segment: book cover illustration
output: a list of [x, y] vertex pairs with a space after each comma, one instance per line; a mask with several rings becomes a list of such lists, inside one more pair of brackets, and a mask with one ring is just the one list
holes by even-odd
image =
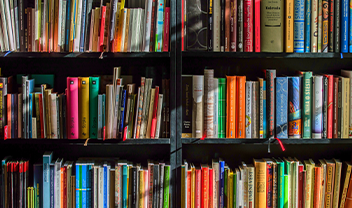
[[301, 111], [301, 78], [299, 77], [289, 77], [288, 82], [288, 89], [289, 115], [288, 119], [289, 123], [289, 137], [292, 138], [301, 138], [302, 133], [301, 128], [302, 130]]

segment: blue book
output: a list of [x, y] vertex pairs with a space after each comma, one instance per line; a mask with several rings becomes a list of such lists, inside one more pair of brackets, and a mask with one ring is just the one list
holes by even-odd
[[94, 170], [93, 169], [93, 163], [88, 163], [87, 166], [87, 171], [86, 188], [87, 195], [86, 197], [87, 201], [86, 199], [87, 208], [91, 208], [92, 206], [92, 185], [91, 187], [92, 179], [92, 174]]
[[84, 52], [85, 35], [86, 16], [87, 8], [86, 10], [87, 4], [87, 0], [82, 0], [82, 4], [81, 25], [80, 43], [79, 52]]
[[162, 52], [163, 48], [163, 36], [164, 18], [164, 0], [157, 0], [157, 8], [156, 19], [156, 23], [155, 46], [155, 52]]
[[[43, 164], [34, 164], [33, 167], [33, 186], [37, 191], [35, 192], [34, 201], [34, 207], [37, 208], [42, 208], [42, 198], [43, 190], [42, 186], [43, 178]], [[39, 188], [39, 192], [38, 190]]]
[[301, 138], [302, 136], [301, 113], [302, 115], [301, 100], [301, 94], [302, 90], [301, 85], [301, 77], [289, 77], [288, 80], [288, 98], [289, 106], [288, 121], [289, 127], [288, 125], [289, 131], [288, 130], [289, 138]]
[[108, 193], [107, 175], [108, 174], [107, 172], [108, 170], [107, 165], [108, 164], [104, 163], [103, 170], [104, 171], [103, 176], [104, 174], [103, 181], [103, 186], [104, 184], [103, 191], [103, 208], [107, 208], [107, 204], [108, 196], [107, 191]]
[[128, 169], [127, 165], [123, 165], [122, 168], [122, 208], [127, 208], [127, 184], [128, 186], [127, 181]]
[[120, 134], [122, 139], [123, 138], [124, 122], [125, 111], [126, 95], [126, 90], [123, 90], [122, 94], [121, 105], [120, 123], [119, 136]]
[[[266, 111], [266, 96], [264, 96], [263, 101], [263, 138], [267, 138], [267, 126]], [[266, 82], [267, 81], [263, 80], [263, 94], [266, 95]]]
[[87, 185], [87, 165], [88, 164], [84, 163], [81, 165], [81, 169], [82, 173], [81, 171], [82, 176], [81, 180], [82, 186], [82, 192], [81, 190], [82, 196], [82, 208], [87, 208], [87, 189], [86, 191]]
[[286, 77], [276, 77], [276, 127], [275, 125], [276, 131], [276, 137], [281, 139], [284, 138], [288, 138], [288, 120], [287, 116], [288, 102], [288, 78]]
[[43, 208], [50, 207], [50, 164], [52, 161], [52, 152], [45, 152], [43, 156], [43, 194]]
[[55, 205], [55, 165], [54, 163], [50, 163], [50, 207], [54, 207]]
[[349, 27], [349, 0], [342, 0], [341, 3], [341, 41], [341, 52], [344, 53], [348, 53], [348, 43], [350, 30]]
[[305, 3], [305, 22], [305, 29], [304, 33], [305, 37], [304, 39], [305, 45], [305, 49], [304, 51], [309, 53], [310, 52], [311, 52], [310, 44], [311, 28], [311, 0], [306, 0]]
[[34, 79], [29, 79], [31, 80], [26, 80], [26, 111], [26, 138], [32, 138], [30, 137], [29, 136], [29, 131], [31, 131], [31, 128], [29, 128], [29, 123], [30, 123], [32, 119], [29, 114], [29, 106], [31, 102], [29, 102], [29, 98], [31, 93], [34, 91], [34, 87], [35, 81]]
[[305, 1], [303, 0], [294, 0], [294, 52], [298, 53], [302, 53], [304, 52], [304, 48], [305, 28], [305, 8], [304, 10], [305, 5]]
[[71, 15], [71, 1], [73, 0], [67, 0], [66, 5], [66, 17], [65, 34], [65, 45], [64, 47], [65, 51], [69, 51], [70, 31]]
[[33, 104], [33, 94], [29, 94], [29, 138], [32, 138], [32, 115], [33, 117], [32, 112], [33, 112], [32, 110], [33, 106], [32, 102]]
[[82, 169], [82, 167], [80, 163], [76, 163], [76, 208], [81, 208], [81, 201], [82, 197], [81, 192], [81, 186], [82, 188], [81, 183], [82, 185], [81, 181], [82, 173], [81, 175], [82, 171], [81, 173]]
[[219, 161], [219, 170], [220, 168], [219, 174], [220, 172], [219, 176], [220, 178], [219, 183], [220, 181], [219, 186], [220, 186], [219, 193], [220, 191], [219, 195], [220, 201], [219, 206], [220, 208], [224, 208], [224, 173], [225, 161]]

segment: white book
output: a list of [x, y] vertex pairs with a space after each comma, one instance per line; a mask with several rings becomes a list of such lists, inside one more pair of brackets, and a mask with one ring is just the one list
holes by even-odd
[[4, 7], [5, 7], [3, 0], [0, 0], [0, 7], [1, 23], [1, 27], [3, 35], [4, 46], [4, 50], [8, 51], [9, 49], [9, 43], [8, 34], [7, 29], [8, 31], [7, 27], [5, 11]]
[[62, 6], [63, 4], [63, 0], [58, 0], [58, 9], [59, 7], [58, 15], [59, 19], [58, 17], [58, 32], [57, 37], [58, 35], [58, 40], [57, 45], [58, 43], [57, 50], [56, 52], [60, 52], [62, 43], [61, 37], [62, 33], [62, 22], [66, 19], [64, 15], [63, 17], [63, 10]]
[[54, 187], [54, 208], [61, 208], [61, 168], [63, 160], [57, 159], [55, 163], [54, 170], [55, 168]]
[[253, 82], [251, 81], [247, 81], [246, 84], [246, 138], [252, 138], [252, 134], [251, 136], [252, 130], [252, 126], [251, 122], [252, 114], [252, 90]]
[[312, 116], [312, 138], [317, 138], [321, 139], [322, 137], [322, 120], [323, 96], [323, 76], [319, 75], [320, 76], [313, 76], [313, 97]]
[[82, 0], [77, 0], [77, 11], [76, 28], [74, 40], [74, 47], [73, 51], [75, 52], [79, 52], [80, 40], [81, 32], [81, 28], [82, 12]]
[[127, 10], [125, 7], [122, 12], [123, 12], [122, 26], [121, 37], [121, 46], [120, 51], [123, 52], [125, 47], [124, 43], [125, 43], [126, 26], [127, 22]]
[[241, 171], [240, 173], [239, 169], [236, 168], [235, 171], [237, 176], [236, 179], [236, 197], [235, 195], [236, 199], [236, 204], [233, 206], [239, 208], [240, 204], [240, 194], [241, 186], [240, 188], [241, 183], [240, 185]]
[[220, 24], [221, 18], [221, 11], [220, 0], [213, 0], [213, 51], [215, 52], [219, 52], [220, 50], [220, 30], [221, 22]]
[[105, 122], [106, 126], [105, 133], [107, 139], [111, 139], [112, 137], [113, 129], [112, 131], [113, 115], [113, 100], [114, 102], [113, 95], [113, 85], [111, 84], [107, 85], [106, 86], [106, 105], [105, 110], [106, 108], [105, 117]]
[[16, 32], [15, 18], [14, 5], [12, 0], [4, 0], [9, 2], [9, 8], [11, 19], [10, 18], [11, 23], [11, 27], [12, 31], [13, 39], [14, 50], [17, 50]]
[[14, 37], [12, 25], [11, 16], [9, 1], [7, 0], [0, 0], [4, 2], [4, 11], [6, 18], [7, 24], [6, 22], [7, 28], [7, 32], [9, 40], [9, 47], [11, 51], [14, 51], [16, 48], [14, 41]]
[[192, 130], [192, 136], [195, 138], [201, 138], [203, 137], [205, 132], [204, 129], [204, 104], [205, 100], [204, 95], [205, 95], [204, 88], [205, 88], [204, 81], [204, 76], [200, 75], [193, 75], [193, 86], [192, 93], [193, 97], [192, 112], [192, 123], [193, 121]]
[[133, 29], [133, 25], [135, 25], [135, 22], [134, 22], [136, 19], [135, 15], [136, 13], [136, 9], [132, 8], [128, 10], [130, 10], [129, 26], [128, 31], [128, 35], [127, 39], [128, 37], [127, 46], [127, 52], [132, 52], [131, 49], [132, 39]]
[[213, 127], [214, 129], [213, 138], [218, 138], [218, 125], [219, 119], [218, 115], [219, 109], [217, 108], [219, 108], [218, 104], [219, 100], [219, 94], [218, 96], [219, 91], [218, 86], [218, 79], [216, 78], [215, 77], [213, 81], [214, 91], [214, 112]]
[[50, 109], [51, 117], [51, 138], [56, 139], [58, 138], [57, 131], [57, 105], [56, 98], [57, 94], [55, 93], [53, 93], [49, 96], [51, 96], [50, 100], [51, 105]]
[[163, 94], [159, 94], [158, 104], [157, 113], [157, 121], [156, 128], [155, 139], [159, 139], [160, 135], [161, 118], [162, 107], [163, 99]]
[[98, 179], [99, 188], [98, 186], [98, 207], [101, 208], [99, 207], [104, 207], [104, 169], [100, 164], [99, 168]]
[[153, 0], [146, 0], [145, 7], [145, 14], [144, 33], [145, 34], [143, 38], [144, 38], [143, 43], [144, 52], [149, 52], [150, 46], [150, 40], [151, 24], [152, 6], [152, 4]]
[[204, 116], [204, 131], [205, 137], [209, 138], [213, 138], [214, 136], [214, 70], [212, 69], [205, 69], [204, 72], [204, 106], [203, 110]]
[[242, 187], [242, 201], [243, 199], [242, 204], [243, 208], [247, 208], [248, 204], [248, 176], [247, 167], [245, 163], [244, 162], [241, 170], [241, 177], [243, 186]]
[[[19, 26], [18, 5], [14, 5], [16, 4], [12, 5], [14, 6], [14, 16], [15, 20], [14, 18], [15, 25], [14, 29], [15, 33], [16, 47], [16, 48], [19, 52], [20, 48], [19, 33]], [[9, 1], [13, 2], [11, 0]]]
[[237, 185], [238, 189], [237, 190], [238, 196], [237, 201], [238, 199], [238, 206], [236, 207], [243, 207], [243, 184], [244, 186], [243, 179], [244, 179], [243, 176], [244, 172], [243, 174], [243, 170], [244, 169], [240, 168], [239, 173], [239, 175], [237, 175]]
[[[213, 200], [213, 207], [218, 207], [219, 205], [219, 191], [214, 191], [216, 190], [220, 190], [219, 181], [220, 178], [219, 173], [219, 163], [213, 161], [212, 166], [213, 170], [213, 174], [215, 177], [215, 181], [213, 181], [213, 184], [215, 184], [215, 189], [213, 189], [214, 193], [213, 191], [213, 198], [218, 200]], [[237, 193], [239, 193], [238, 191]]]
[[299, 208], [298, 199], [298, 195], [299, 187], [298, 189], [299, 179], [299, 162], [297, 161], [293, 161], [293, 172], [292, 183], [294, 187], [291, 189], [293, 190], [292, 195], [292, 207], [295, 208]]
[[37, 132], [36, 121], [36, 117], [32, 117], [32, 139], [36, 139], [37, 137]]
[[349, 103], [350, 101], [349, 113], [350, 111], [349, 116], [349, 137], [347, 138], [352, 138], [352, 132], [351, 134], [352, 130], [352, 92], [351, 94], [352, 90], [352, 71], [346, 70], [341, 70], [341, 75], [350, 79], [350, 99]]
[[138, 9], [133, 9], [131, 10], [132, 18], [132, 25], [130, 25], [130, 29], [132, 29], [131, 40], [130, 44], [131, 46], [130, 48], [131, 52], [137, 52], [137, 34], [138, 36], [137, 32], [138, 22], [137, 24], [138, 19], [138, 15], [139, 11]]

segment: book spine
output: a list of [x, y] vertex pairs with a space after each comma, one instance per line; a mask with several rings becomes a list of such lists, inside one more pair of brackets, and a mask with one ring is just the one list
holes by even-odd
[[[32, 105], [33, 101], [33, 95], [31, 92], [29, 95], [29, 123], [28, 120], [27, 119], [28, 124], [29, 124], [27, 130], [28, 128], [28, 134], [29, 134], [28, 138], [32, 138], [32, 120], [33, 114], [32, 116], [33, 103]], [[14, 121], [14, 108], [13, 108], [14, 106], [11, 106], [11, 119], [13, 123]], [[14, 134], [14, 126], [12, 122], [11, 127], [11, 131], [12, 131], [11, 135], [13, 138]], [[13, 105], [13, 99], [12, 101], [12, 105]]]
[[204, 108], [204, 136], [208, 138], [212, 138], [214, 134], [214, 83], [214, 70], [210, 69], [206, 69], [205, 71], [204, 69], [204, 105], [203, 110]]
[[221, 138], [225, 138], [226, 136], [226, 79], [224, 78], [218, 78], [218, 96], [219, 100], [218, 109], [218, 121], [219, 119], [218, 126], [218, 137]]
[[244, 0], [243, 7], [243, 28], [244, 48], [244, 52], [253, 52], [253, 0]]
[[305, 15], [305, 1], [303, 0], [295, 0], [294, 3], [295, 3], [294, 6], [294, 52], [297, 53], [303, 53], [304, 51], [304, 35], [305, 29], [304, 31]]
[[303, 75], [303, 138], [311, 138], [311, 125], [312, 113], [311, 109], [312, 103], [311, 104], [312, 94], [312, 72], [304, 72]]
[[70, 34], [71, 18], [71, 12], [72, 14], [71, 8], [72, 10], [71, 6], [72, 2], [71, 0], [67, 0], [66, 15], [65, 20], [66, 18], [65, 33], [65, 40], [63, 48], [64, 48], [64, 51], [69, 51]]
[[273, 173], [272, 164], [268, 164], [267, 162], [266, 175], [266, 187], [267, 199], [267, 203], [266, 207], [268, 208], [272, 208], [273, 206], [272, 202], [273, 192]]
[[259, 100], [259, 82], [255, 81], [254, 81], [252, 85], [252, 107], [251, 105], [252, 111], [252, 132], [251, 134], [252, 138], [259, 138]]
[[[260, 208], [265, 208], [266, 206], [266, 200], [267, 196], [266, 192], [266, 164], [265, 162], [255, 163], [255, 180], [257, 185], [258, 183], [262, 184], [262, 187], [255, 186], [255, 194], [256, 198], [255, 203], [255, 207]], [[261, 191], [261, 190], [265, 190], [265, 191]]]
[[342, 93], [342, 113], [343, 111], [342, 118], [341, 128], [342, 133], [341, 138], [348, 138], [349, 136], [349, 124], [350, 118], [349, 119], [350, 98], [350, 79], [348, 78], [344, 78], [343, 81], [342, 88], [343, 86]]
[[220, 52], [220, 36], [221, 30], [220, 32], [221, 22], [221, 7], [220, 0], [212, 0], [213, 2], [213, 26], [212, 30], [213, 34], [212, 33], [213, 41], [213, 51], [216, 52]]
[[[230, 51], [232, 52], [236, 52], [237, 47], [237, 0], [230, 0]], [[212, 0], [208, 0], [211, 2], [212, 2]]]
[[288, 95], [289, 111], [288, 124], [289, 138], [301, 138], [302, 134], [302, 130], [301, 132], [302, 127], [301, 112], [302, 112], [301, 107], [301, 78], [299, 77], [289, 77], [288, 82]]
[[340, 25], [340, 15], [341, 17], [340, 10], [340, 0], [334, 0], [335, 3], [334, 8], [334, 16], [335, 14], [334, 23], [334, 33], [335, 31], [334, 38], [334, 52], [340, 53], [340, 42], [341, 38]]
[[98, 138], [98, 103], [99, 83], [99, 77], [90, 77], [89, 80], [90, 80], [89, 87], [89, 126], [90, 124], [89, 131], [89, 137], [94, 139]]
[[328, 89], [327, 110], [327, 138], [330, 139], [333, 137], [333, 120], [334, 102], [334, 80], [333, 75], [327, 75], [328, 83]]
[[261, 52], [261, 23], [260, 19], [261, 15], [260, 11], [261, 7], [261, 1], [259, 0], [254, 0], [254, 44], [255, 52]]
[[[332, 208], [333, 206], [333, 198], [334, 192], [333, 194], [334, 189], [335, 169], [335, 164], [328, 163], [326, 167], [326, 182], [325, 199], [325, 207], [328, 208]], [[335, 184], [336, 186], [338, 185], [336, 184]]]
[[313, 207], [315, 208], [320, 207], [321, 200], [321, 196], [322, 197], [320, 193], [323, 188], [321, 183], [320, 183], [322, 175], [321, 174], [321, 167], [316, 167], [312, 170], [314, 170], [314, 177], [313, 182], [314, 186], [312, 186], [314, 192], [312, 200], [313, 198]]
[[267, 85], [267, 81], [265, 79], [263, 82], [263, 138], [267, 138], [267, 114], [266, 110], [267, 102], [266, 96], [267, 94], [266, 89]]
[[347, 0], [342, 0], [341, 3], [341, 25], [341, 52], [344, 53], [348, 53], [349, 49], [348, 44], [349, 46], [349, 11], [349, 1]]
[[267, 91], [267, 108], [268, 128], [268, 135], [266, 135], [270, 138], [275, 136], [275, 86], [276, 70], [268, 70], [266, 71]]
[[[121, 103], [121, 107], [120, 120], [119, 135], [125, 135], [123, 134], [124, 130], [124, 121], [125, 111], [126, 95], [126, 90], [123, 90], [122, 94]], [[103, 120], [104, 122], [104, 119]]]
[[230, 11], [231, 9], [230, 0], [225, 0], [225, 18], [224, 27], [225, 41], [225, 52], [229, 52], [230, 50]]
[[317, 52], [320, 53], [322, 52], [322, 45], [323, 31], [322, 27], [323, 28], [322, 12], [323, 12], [322, 4], [322, 0], [318, 0], [318, 34], [317, 41], [318, 39], [317, 44]]
[[156, 128], [155, 139], [158, 139], [159, 138], [161, 134], [160, 135], [161, 119], [162, 110], [163, 100], [163, 94], [159, 94], [158, 108], [157, 111], [157, 121]]
[[[145, 16], [144, 37], [145, 35], [144, 44], [144, 52], [149, 52], [150, 46], [150, 42], [151, 26], [152, 8], [152, 0], [148, 0], [146, 3]], [[182, 25], [184, 24], [182, 20]], [[183, 16], [182, 19], [183, 21]], [[182, 29], [183, 31], [183, 26]], [[182, 37], [183, 39], [183, 34]], [[183, 4], [183, 1], [182, 2]]]
[[[157, 8], [156, 1], [158, 0], [152, 0], [152, 6], [151, 17], [151, 21], [150, 38], [150, 46], [149, 50], [150, 52], [154, 52], [155, 50], [155, 35], [156, 29], [155, 31], [156, 25], [155, 21], [156, 19], [156, 6]], [[185, 16], [184, 21], [186, 21], [186, 13], [184, 14]], [[184, 23], [184, 26], [186, 26], [186, 23]], [[184, 31], [186, 31], [186, 28], [184, 28]], [[186, 1], [187, 0], [183, 1], [186, 2]], [[187, 9], [183, 10], [186, 11], [186, 10]]]
[[253, 82], [249, 81], [247, 82], [246, 83], [246, 99], [245, 97], [246, 103], [246, 138], [252, 138], [252, 134], [251, 136], [253, 126], [252, 119], [252, 101], [253, 103], [252, 92]]
[[264, 111], [263, 107], [264, 97], [264, 92], [263, 87], [264, 81], [263, 79], [259, 79], [259, 138], [264, 138]]
[[285, 44], [286, 42], [285, 48], [285, 52], [290, 53], [291, 53], [294, 51], [293, 44], [293, 38], [294, 33], [293, 26], [293, 21], [292, 17], [294, 14], [294, 0], [288, 0], [284, 3], [286, 3], [285, 8], [286, 6], [286, 10], [285, 19], [286, 19], [285, 24], [286, 29], [285, 32]]
[[342, 122], [342, 113], [341, 115], [342, 107], [342, 82], [340, 78], [338, 81], [338, 100], [337, 104], [338, 102], [337, 124], [337, 138], [341, 138], [342, 134], [341, 130]]
[[237, 77], [237, 81], [236, 79], [237, 84], [238, 100], [236, 104], [236, 115], [237, 113], [236, 120], [236, 124], [237, 124], [235, 133], [237, 138], [246, 138], [245, 126], [246, 126], [246, 116], [245, 112], [246, 104], [245, 105], [246, 99], [245, 100], [246, 92], [245, 93], [246, 86], [246, 77], [244, 76], [240, 77]]
[[322, 128], [323, 126], [322, 138], [326, 139], [327, 137], [328, 119], [328, 78], [325, 76], [323, 76], [323, 115], [323, 123]]
[[79, 138], [85, 139], [89, 137], [89, 79], [88, 77], [82, 78], [84, 77], [80, 78], [79, 77], [79, 82], [78, 86], [79, 92], [79, 110], [80, 108], [79, 115], [79, 127], [80, 125], [79, 132]]
[[237, 51], [239, 52], [243, 52], [244, 50], [244, 35], [243, 31], [244, 23], [244, 0], [237, 0]]
[[[226, 126], [227, 124], [226, 130], [227, 132], [226, 137], [229, 138], [236, 138], [236, 89], [236, 77], [234, 76], [227, 76], [227, 86], [227, 90], [223, 89], [226, 93], [227, 98], [223, 101], [227, 103], [226, 114], [223, 112], [226, 116]], [[226, 81], [224, 81], [223, 85], [225, 85]], [[225, 97], [222, 98], [225, 99]], [[221, 110], [224, 111], [224, 109]]]
[[333, 118], [332, 134], [332, 138], [337, 138], [337, 133], [338, 127], [337, 129], [338, 113], [338, 82], [339, 78], [338, 77], [334, 77], [333, 80]]
[[313, 94], [312, 119], [312, 138], [322, 138], [322, 119], [323, 95], [323, 83], [322, 76], [316, 76], [314, 77], [313, 78], [313, 90], [311, 91], [316, 92]]
[[208, 40], [207, 44], [208, 48], [208, 51], [213, 51], [213, 24], [214, 26], [213, 19], [213, 0], [208, 0], [208, 31]]
[[[328, 0], [324, 0], [322, 1], [323, 5], [323, 13], [322, 18], [323, 22], [323, 26], [322, 31], [323, 29], [322, 46], [322, 52], [328, 52], [329, 48], [328, 49], [329, 43], [329, 8], [329, 2]], [[330, 42], [332, 42], [331, 40]]]
[[[347, 23], [349, 28], [348, 31], [348, 51], [351, 52], [352, 52], [352, 28], [351, 30], [352, 22], [352, 18], [351, 20], [352, 12], [352, 8], [349, 6], [348, 9], [348, 15], [347, 19], [348, 23]], [[351, 4], [352, 3], [348, 2], [349, 5]]]
[[314, 0], [306, 0], [305, 3], [305, 22], [304, 35], [304, 41], [305, 47], [304, 52], [311, 52], [311, 40], [310, 42], [311, 34], [311, 15], [312, 1]]
[[220, 0], [220, 51], [223, 52], [225, 51], [225, 8], [226, 10], [225, 5], [226, 7], [225, 2], [227, 0]]
[[[3, 138], [4, 138], [4, 128], [6, 124], [6, 112], [7, 114], [6, 106], [7, 104], [5, 99], [7, 94], [7, 82], [6, 78], [0, 78], [0, 86], [2, 86], [0, 89], [0, 99], [1, 97], [0, 104], [0, 137]], [[18, 112], [21, 113], [23, 112]]]
[[[81, 24], [80, 35], [79, 52], [84, 52], [84, 47], [85, 37], [87, 32], [86, 29], [86, 25], [89, 25], [86, 23], [86, 19], [88, 15], [87, 12], [87, 0], [82, 0], [81, 13]], [[60, 41], [61, 37], [59, 40]]]
[[287, 126], [286, 126], [288, 122], [287, 113], [288, 105], [287, 107], [288, 99], [288, 78], [286, 77], [277, 77], [276, 80], [276, 85], [277, 89], [276, 94], [276, 137], [279, 138], [288, 138]]
[[162, 32], [164, 24], [164, 0], [156, 0], [158, 1], [157, 3], [156, 20], [156, 27], [155, 32], [156, 30], [155, 37], [155, 52], [160, 52], [162, 51], [163, 41], [162, 37], [163, 33]]
[[192, 133], [192, 137], [195, 138], [202, 138], [204, 129], [203, 126], [203, 107], [204, 97], [203, 99], [204, 93], [204, 77], [202, 76], [193, 76], [193, 99], [192, 120], [193, 126]]
[[213, 122], [213, 129], [214, 127], [213, 134], [212, 138], [220, 138], [218, 137], [219, 131], [219, 97], [219, 85], [218, 80], [219, 79], [215, 78], [213, 80], [214, 103], [213, 101], [214, 105], [213, 112], [214, 117]]
[[164, 24], [164, 29], [163, 27], [164, 32], [163, 37], [163, 52], [168, 52], [169, 50], [169, 42], [170, 30], [169, 32], [170, 24], [170, 7], [168, 6], [166, 7], [165, 7]]
[[329, 0], [328, 3], [329, 7], [328, 18], [328, 52], [334, 52], [334, 46], [335, 42], [334, 40], [335, 30], [334, 32], [335, 12], [334, 14], [335, 9], [334, 7], [335, 1], [333, 0]]
[[351, 166], [352, 165], [348, 165], [346, 168], [346, 172], [345, 176], [346, 176], [343, 183], [344, 184], [341, 190], [342, 192], [341, 191], [340, 207], [341, 208], [345, 207], [346, 195], [347, 195], [348, 187], [350, 182]]
[[67, 110], [68, 126], [67, 124], [68, 130], [67, 135], [68, 139], [78, 139], [79, 135], [78, 129], [78, 78], [72, 78], [68, 77], [67, 80]]
[[317, 47], [318, 41], [318, 0], [312, 0], [311, 20], [311, 52], [315, 52], [315, 54], [318, 50], [318, 45]]
[[224, 161], [220, 161], [219, 164], [219, 178], [220, 176], [219, 183], [219, 206], [220, 208], [224, 208], [224, 197], [225, 193], [224, 192], [225, 186], [224, 181], [225, 183], [224, 178], [225, 171], [224, 169], [225, 163]]

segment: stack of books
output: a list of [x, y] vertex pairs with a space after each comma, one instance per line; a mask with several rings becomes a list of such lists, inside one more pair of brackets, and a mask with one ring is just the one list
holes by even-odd
[[11, 1], [5, 0], [0, 3], [0, 45], [1, 51], [41, 52], [152, 52], [164, 52], [169, 50], [170, 4], [170, 0], [149, 0], [145, 1], [127, 0], [113, 0], [109, 1], [87, 0], [35, 0], [34, 4], [25, 0]]
[[352, 102], [351, 98], [352, 76], [352, 71], [341, 70], [341, 76], [328, 74], [316, 75], [309, 71], [299, 73], [295, 76], [276, 77], [276, 69], [267, 69], [263, 79], [258, 77], [258, 81], [246, 81], [246, 76], [228, 76], [224, 78], [214, 78], [214, 69], [204, 69], [204, 75], [183, 75], [182, 80], [183, 95], [182, 100], [182, 138], [189, 138], [282, 138], [314, 138], [318, 139], [325, 138], [352, 138]]
[[147, 167], [142, 167], [141, 164], [134, 164], [128, 161], [111, 158], [79, 158], [76, 162], [70, 161], [65, 161], [61, 158], [54, 160], [52, 152], [45, 152], [43, 156], [43, 162], [34, 164], [29, 169], [29, 161], [21, 160], [19, 161], [8, 156], [2, 160], [1, 166], [2, 170], [0, 175], [1, 181], [0, 192], [1, 194], [0, 207], [26, 207], [30, 208], [41, 207], [85, 207], [89, 208], [94, 207], [148, 207], [149, 204], [158, 207], [169, 208], [170, 199], [170, 164], [149, 161]]
[[350, 12], [350, 1], [346, 0], [282, 0], [278, 1], [264, 0], [181, 0], [181, 20], [182, 28], [181, 32], [182, 46], [182, 51], [192, 51], [196, 50], [220, 52], [258, 52], [315, 53], [325, 52], [345, 53], [352, 52], [352, 45], [350, 40], [351, 34], [351, 24], [352, 18]]
[[107, 76], [95, 77], [67, 77], [67, 88], [63, 94], [56, 93], [48, 84], [36, 83], [40, 87], [35, 87], [35, 79], [31, 79], [27, 76], [22, 76], [22, 85], [18, 92], [14, 89], [13, 77], [0, 77], [0, 91], [1, 95], [0, 106], [0, 134], [4, 139], [15, 138], [22, 138], [79, 139], [108, 139], [153, 138], [169, 138], [169, 79], [163, 79], [161, 87], [155, 85], [152, 78], [141, 77], [140, 87], [136, 87], [129, 75], [124, 80], [121, 75], [121, 67], [115, 67], [112, 80], [106, 80]]
[[311, 159], [301, 162], [295, 158], [285, 158], [281, 159], [269, 158], [262, 159], [254, 159], [252, 164], [247, 164], [243, 162], [240, 166], [232, 168], [228, 166], [223, 160], [213, 160], [211, 165], [205, 164], [195, 166], [191, 163], [185, 162], [181, 168], [181, 208], [201, 207], [204, 208], [226, 207], [233, 208], [237, 207], [256, 208], [278, 207], [279, 208], [310, 208], [314, 207], [337, 208], [348, 208], [352, 206], [351, 196], [352, 192], [351, 163], [347, 162], [343, 163], [339, 160], [335, 159], [329, 160], [321, 159], [315, 162]]

